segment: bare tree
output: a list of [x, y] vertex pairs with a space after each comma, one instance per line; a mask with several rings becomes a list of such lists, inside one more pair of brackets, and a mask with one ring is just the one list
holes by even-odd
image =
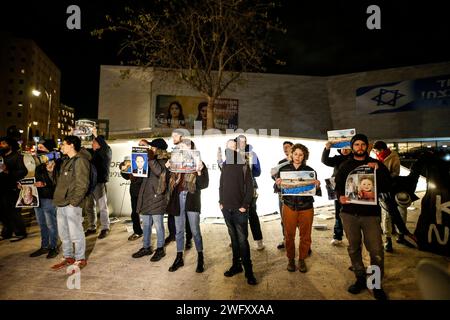
[[[208, 101], [207, 128], [214, 128], [214, 102], [230, 85], [240, 78], [243, 72], [265, 72], [264, 65], [268, 58], [274, 59], [275, 53], [269, 40], [275, 32], [285, 32], [275, 16], [278, 5], [275, 1], [247, 0], [185, 0], [171, 1], [153, 0], [149, 2], [151, 9], [140, 9], [136, 11], [130, 8], [125, 8], [126, 18], [113, 18], [107, 15], [108, 27], [95, 30], [91, 33], [101, 38], [106, 30], [123, 33], [123, 40], [119, 52], [124, 53], [131, 57], [128, 64], [144, 67], [161, 67], [176, 70], [181, 78], [205, 97]], [[284, 63], [279, 60], [275, 60], [276, 63]]]

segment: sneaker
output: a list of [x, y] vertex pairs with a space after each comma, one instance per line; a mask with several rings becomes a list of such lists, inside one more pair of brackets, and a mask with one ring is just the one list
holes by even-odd
[[44, 254], [46, 254], [50, 251], [49, 250], [48, 248], [44, 248], [42, 247], [37, 250], [33, 252], [28, 256], [32, 257], [36, 257], [40, 256]]
[[264, 249], [265, 247], [264, 242], [263, 244], [263, 240], [257, 240], [256, 242], [257, 246], [257, 250], [259, 250], [259, 251]]
[[342, 240], [334, 239], [332, 239], [330, 243], [332, 244], [330, 245], [336, 246], [340, 246], [342, 244]]
[[225, 271], [224, 276], [227, 277], [231, 277], [239, 273], [243, 272], [243, 270], [242, 265], [232, 265], [229, 270]]
[[101, 230], [100, 235], [99, 233], [98, 239], [102, 239], [108, 236], [110, 232], [110, 230], [108, 229], [103, 229], [105, 230]]
[[58, 256], [59, 252], [58, 248], [53, 248], [51, 249], [50, 249], [46, 257], [47, 259], [56, 258], [54, 257]]
[[95, 229], [87, 229], [85, 232], [85, 237], [87, 237], [93, 234], [96, 234], [97, 232], [97, 230]]
[[128, 241], [133, 241], [138, 239], [142, 237], [142, 234], [138, 234], [134, 233], [128, 237]]
[[150, 255], [154, 252], [153, 251], [151, 247], [147, 248], [142, 248], [140, 249], [136, 252], [132, 254], [132, 257], [135, 258], [140, 258], [145, 256]]
[[154, 254], [149, 261], [156, 262], [162, 259], [166, 254], [164, 248], [157, 248]]
[[277, 249], [279, 249], [280, 250], [285, 248], [285, 244], [284, 241], [282, 242], [277, 245]]
[[307, 271], [307, 267], [304, 259], [300, 259], [299, 262], [299, 271], [303, 273], [306, 273]]
[[295, 261], [294, 259], [290, 259], [287, 266], [287, 270], [290, 272], [295, 272], [296, 270]]
[[59, 263], [56, 264], [51, 267], [51, 269], [55, 270], [59, 270], [75, 263], [75, 260], [76, 259], [68, 257], [70, 258], [62, 258]]

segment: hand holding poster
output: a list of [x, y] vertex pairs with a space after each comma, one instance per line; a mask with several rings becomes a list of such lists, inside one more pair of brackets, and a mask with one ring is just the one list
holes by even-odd
[[352, 138], [356, 133], [356, 129], [345, 129], [343, 130], [339, 130], [327, 131], [328, 139], [328, 141], [332, 144], [331, 147], [334, 148], [350, 148], [350, 142]]
[[133, 176], [138, 177], [147, 177], [148, 175], [148, 148], [146, 147], [132, 147], [132, 153], [131, 168]]
[[367, 205], [377, 205], [376, 175], [376, 170], [366, 165], [362, 165], [351, 171], [347, 178], [345, 186], [345, 195], [348, 199], [348, 203], [362, 204]]
[[169, 169], [171, 172], [186, 173], [192, 173], [197, 171], [202, 165], [202, 163], [200, 155], [200, 151], [196, 150], [175, 149], [171, 154], [171, 157], [169, 161], [170, 165]]
[[288, 195], [291, 196], [312, 196], [316, 195], [316, 188], [315, 183], [316, 177], [314, 171], [280, 171], [280, 177], [282, 180], [280, 187], [281, 189], [281, 194], [284, 196]]
[[75, 127], [73, 133], [73, 135], [83, 138], [92, 136], [93, 132], [93, 128], [97, 127], [96, 126], [96, 122], [89, 120], [78, 120], [76, 121], [75, 122]]
[[35, 178], [28, 178], [20, 180], [21, 190], [16, 205], [17, 208], [28, 207], [39, 207], [39, 198], [37, 188], [35, 185]]

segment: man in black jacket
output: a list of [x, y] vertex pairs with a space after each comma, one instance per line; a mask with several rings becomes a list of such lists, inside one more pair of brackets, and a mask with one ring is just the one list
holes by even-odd
[[356, 134], [351, 141], [351, 146], [353, 155], [341, 165], [336, 175], [336, 190], [337, 196], [342, 205], [341, 217], [345, 233], [349, 243], [348, 251], [352, 264], [353, 270], [357, 279], [355, 283], [348, 288], [348, 291], [353, 294], [360, 293], [363, 289], [367, 288], [366, 273], [362, 258], [362, 238], [370, 255], [371, 261], [371, 266], [378, 266], [380, 272], [379, 277], [379, 286], [375, 285], [373, 292], [375, 298], [381, 300], [385, 300], [386, 296], [381, 286], [381, 280], [383, 276], [384, 266], [384, 252], [382, 243], [381, 220], [381, 211], [378, 201], [376, 205], [372, 205], [349, 203], [349, 199], [345, 194], [345, 188], [347, 176], [356, 168], [365, 165], [375, 169], [377, 198], [380, 193], [389, 192], [391, 184], [390, 175], [388, 169], [379, 161], [369, 157], [367, 150], [368, 146], [368, 138], [362, 134]]
[[[338, 149], [339, 155], [334, 156], [330, 157], [331, 142], [327, 142], [323, 151], [321, 159], [321, 162], [327, 166], [334, 168], [332, 177], [335, 177], [337, 172], [340, 165], [350, 157], [351, 151], [349, 148]], [[340, 216], [341, 205], [339, 200], [335, 200], [335, 221], [333, 238], [331, 241], [331, 245], [340, 245], [342, 242], [343, 233], [343, 229], [342, 222]]]
[[233, 256], [233, 265], [223, 274], [227, 277], [231, 277], [238, 273], [242, 272], [242, 264], [243, 264], [248, 284], [256, 286], [257, 282], [253, 273], [248, 240], [248, 230], [249, 212], [253, 197], [254, 189], [253, 182], [249, 166], [244, 161], [244, 159], [238, 159], [239, 153], [228, 148], [225, 153], [227, 158], [223, 165], [220, 178], [219, 197], [219, 202], [228, 230], [231, 240]]
[[85, 234], [87, 236], [96, 233], [97, 224], [96, 205], [98, 204], [100, 213], [101, 231], [98, 238], [101, 239], [105, 238], [110, 232], [110, 225], [109, 212], [107, 202], [106, 184], [109, 179], [109, 175], [112, 156], [112, 152], [110, 147], [106, 142], [103, 136], [97, 134], [97, 128], [93, 127], [94, 140], [92, 142], [93, 156], [92, 161], [97, 171], [97, 183], [88, 205], [86, 207], [89, 227]]
[[28, 171], [24, 164], [23, 157], [19, 152], [19, 146], [16, 140], [10, 137], [4, 137], [0, 139], [0, 155], [3, 159], [3, 164], [0, 164], [0, 220], [3, 226], [1, 233], [2, 240], [12, 238], [14, 232], [18, 239], [11, 240], [12, 242], [21, 240], [27, 237], [26, 227], [20, 212], [21, 209], [14, 208], [19, 195], [19, 191], [17, 187], [17, 182], [22, 179], [27, 175]]

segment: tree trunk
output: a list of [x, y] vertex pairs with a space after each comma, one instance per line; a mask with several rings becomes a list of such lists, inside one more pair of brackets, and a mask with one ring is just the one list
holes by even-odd
[[207, 116], [207, 129], [215, 128], [214, 127], [214, 106], [215, 98], [213, 97], [208, 97]]

